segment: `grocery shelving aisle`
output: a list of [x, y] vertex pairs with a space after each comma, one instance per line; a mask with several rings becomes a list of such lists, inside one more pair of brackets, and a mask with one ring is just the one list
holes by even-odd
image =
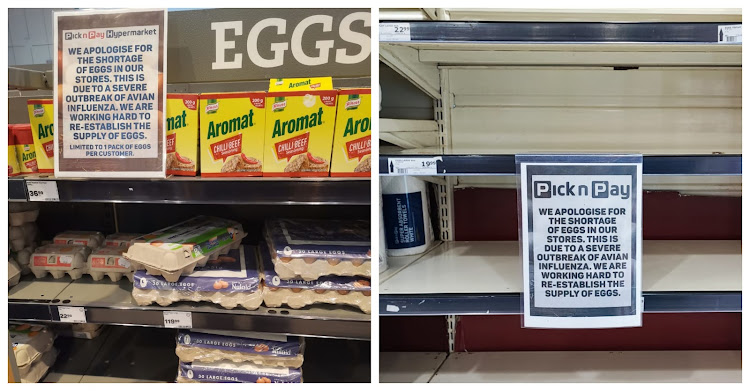
[[[41, 382], [91, 383], [203, 381], [212, 382], [370, 382], [370, 309], [369, 230], [371, 183], [368, 173], [370, 125], [360, 125], [360, 134], [345, 141], [358, 142], [357, 161], [341, 149], [334, 159], [333, 144], [344, 138], [336, 117], [369, 124], [370, 46], [347, 41], [342, 32], [323, 36], [321, 31], [301, 26], [315, 14], [354, 34], [370, 36], [370, 9], [235, 9], [165, 10], [169, 23], [158, 71], [144, 76], [148, 85], [164, 95], [166, 106], [157, 105], [166, 135], [156, 137], [166, 161], [166, 177], [158, 179], [131, 178], [115, 170], [108, 177], [64, 178], [45, 169], [8, 178], [8, 200], [15, 218], [32, 212], [35, 218], [14, 224], [14, 252], [9, 258], [23, 258], [21, 280], [8, 286], [8, 313], [13, 329], [11, 346], [28, 345], [32, 336], [56, 334], [55, 343], [42, 346], [47, 357], [58, 356]], [[128, 253], [134, 245], [148, 252], [166, 241], [162, 236], [153, 248], [155, 235], [102, 258], [97, 266], [118, 268], [117, 273], [147, 273], [139, 278], [112, 280], [108, 274], [96, 282], [90, 272], [94, 263], [85, 252], [100, 245], [99, 240], [61, 239], [59, 244], [79, 252], [72, 259], [39, 254], [39, 262], [32, 262], [34, 251], [65, 231], [90, 231], [96, 236], [133, 232], [137, 238], [177, 224], [181, 235], [174, 235], [160, 251], [176, 253], [182, 263], [177, 271], [161, 264], [167, 257], [154, 256], [156, 265], [135, 269], [153, 259]], [[9, 68], [8, 123], [24, 125], [53, 112], [53, 86], [65, 84], [55, 78], [54, 63]], [[337, 42], [326, 62], [313, 67], [287, 52], [282, 66], [260, 67], [257, 56], [264, 56], [272, 42], [266, 37], [255, 37], [255, 51], [241, 43], [251, 27], [268, 19], [283, 20], [289, 30], [304, 34], [304, 48], [317, 42]], [[229, 18], [244, 23], [245, 31], [237, 35], [236, 56], [244, 58], [244, 66], [214, 67], [219, 60], [212, 24]], [[296, 124], [296, 114], [314, 106], [318, 124], [288, 130], [287, 144], [269, 145], [274, 121]], [[70, 146], [62, 113], [50, 123], [61, 146], [45, 149], [49, 158]], [[269, 266], [291, 262], [292, 258], [303, 266], [291, 276], [271, 277]], [[35, 277], [33, 272], [45, 273], [53, 266], [84, 273], [82, 277]], [[213, 351], [220, 358], [177, 354], [176, 346]], [[273, 249], [275, 231], [292, 232], [295, 242]], [[263, 302], [263, 291], [281, 291], [283, 303]], [[27, 152], [31, 149], [9, 131], [9, 146]], [[310, 256], [309, 244], [321, 245], [320, 231], [327, 232], [326, 243]], [[50, 197], [40, 202], [33, 186], [42, 186]], [[343, 47], [348, 63], [336, 60], [333, 52]], [[99, 335], [80, 331], [91, 324], [101, 326]], [[272, 110], [268, 99], [286, 102], [281, 110]], [[22, 370], [28, 374], [32, 365], [43, 361], [40, 353]], [[88, 16], [80, 13], [59, 18], [76, 18], [83, 23]], [[41, 16], [37, 11], [19, 10], [24, 17]], [[356, 264], [357, 271], [340, 272], [347, 263]], [[290, 246], [301, 252], [291, 256], [281, 255]], [[267, 228], [271, 221], [283, 221], [283, 228]], [[333, 289], [325, 283], [331, 275], [338, 283]], [[200, 93], [215, 107], [201, 106]], [[234, 113], [246, 117], [243, 124], [235, 123]], [[241, 350], [221, 350], [228, 345], [226, 339]], [[132, 296], [136, 283], [142, 296]], [[84, 325], [70, 326], [82, 316]], [[83, 105], [79, 110], [103, 110]], [[92, 166], [82, 171], [106, 171]], [[172, 273], [178, 283], [162, 276]], [[31, 381], [22, 374], [13, 380]], [[158, 168], [148, 175], [160, 177]], [[55, 143], [41, 140], [45, 148]], [[357, 297], [357, 306], [346, 303]]]
[[[673, 13], [650, 10], [541, 10], [527, 11], [445, 8], [437, 9], [381, 10], [380, 54], [382, 95], [380, 177], [413, 176], [427, 181], [434, 197], [429, 209], [438, 244], [420, 254], [389, 258], [389, 268], [380, 274], [381, 382], [737, 382], [741, 380], [742, 247], [741, 240], [742, 154], [741, 149], [741, 44], [717, 41], [717, 32], [726, 25], [741, 24], [741, 10], [681, 10]], [[637, 328], [554, 330], [522, 327], [523, 279], [518, 243], [517, 154], [576, 153], [643, 154], [643, 325]], [[435, 171], [402, 169], [397, 159], [422, 161]], [[432, 114], [422, 109], [427, 101], [434, 102]]]
[[384, 372], [381, 377], [381, 382], [449, 383], [490, 382], [543, 383], [592, 382], [614, 383], [633, 382], [652, 383], [656, 382], [729, 383], [741, 382], [740, 351], [641, 351], [595, 352], [495, 352], [453, 353], [446, 357], [446, 353], [383, 353], [381, 361], [385, 359]]

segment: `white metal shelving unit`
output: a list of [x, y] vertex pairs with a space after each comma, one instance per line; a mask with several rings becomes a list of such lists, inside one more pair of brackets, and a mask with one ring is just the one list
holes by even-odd
[[[389, 157], [438, 157], [437, 173], [430, 181], [437, 184], [442, 244], [419, 256], [389, 258], [397, 267], [381, 275], [380, 316], [444, 315], [448, 323], [448, 345], [453, 347], [455, 329], [451, 327], [457, 315], [514, 314], [521, 313], [521, 270], [517, 242], [453, 242], [453, 189], [475, 187], [516, 188], [514, 154], [554, 152], [579, 153], [640, 153], [644, 155], [644, 191], [672, 190], [691, 195], [741, 196], [741, 45], [716, 42], [719, 25], [741, 24], [741, 10], [724, 10], [546, 10], [415, 9], [381, 12], [381, 23], [408, 23], [409, 39], [380, 41], [380, 59], [436, 102], [434, 121], [380, 118], [387, 132], [380, 139], [389, 143], [380, 157], [380, 175], [389, 175]], [[550, 381], [737, 381], [740, 377], [739, 352], [601, 352], [451, 353], [436, 371], [429, 355], [389, 353], [388, 362], [404, 362], [402, 367], [381, 363], [381, 379], [386, 381], [479, 382]], [[645, 241], [643, 267], [644, 312], [741, 312], [741, 245], [739, 241]], [[569, 364], [570, 354], [579, 354], [580, 365]]]

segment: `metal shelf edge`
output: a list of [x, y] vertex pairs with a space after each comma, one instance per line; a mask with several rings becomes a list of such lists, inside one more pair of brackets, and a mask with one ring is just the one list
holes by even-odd
[[[276, 316], [250, 315], [243, 313], [234, 314], [230, 312], [220, 313], [193, 311], [192, 316], [193, 328], [217, 330], [242, 330], [314, 337], [363, 340], [370, 340], [370, 322], [344, 319], [335, 319], [297, 318]], [[87, 323], [128, 326], [154, 327], [163, 328], [164, 322], [162, 312], [167, 311], [182, 310], [178, 308], [160, 308], [126, 309], [95, 307], [84, 307], [86, 311]], [[10, 302], [8, 308], [8, 319], [22, 321], [38, 321], [59, 323], [58, 305], [54, 305], [31, 303], [16, 303]]]
[[[409, 24], [409, 41], [383, 40], [379, 42], [402, 44], [435, 42], [448, 44], [453, 43], [587, 43], [607, 44], [628, 43], [663, 44], [692, 44], [717, 45], [719, 26], [742, 24], [728, 22], [720, 23], [702, 22], [698, 23], [676, 22], [514, 22], [416, 21], [400, 21], [399, 23]], [[729, 45], [738, 45], [742, 43], [733, 43]]]
[[[643, 175], [734, 175], [742, 175], [742, 155], [681, 155], [677, 156], [655, 155], [643, 156]], [[381, 155], [379, 163], [379, 175], [399, 175], [389, 173], [388, 164], [388, 158], [417, 158], [438, 157], [437, 170], [439, 176], [480, 175], [516, 175], [515, 155], [499, 155], [487, 154], [465, 155], [435, 155], [423, 154], [417, 155], [406, 154], [402, 155]]]
[[360, 179], [342, 180], [337, 178], [326, 180], [271, 180], [265, 179], [249, 180], [245, 179], [231, 180], [172, 179], [160, 180], [136, 179], [106, 179], [74, 180], [38, 177], [9, 179], [9, 200], [14, 201], [28, 201], [25, 180], [56, 181], [60, 202], [116, 202], [121, 203], [190, 204], [241, 204], [264, 205], [278, 204], [287, 205], [370, 205], [370, 181]]
[[[380, 316], [386, 316], [484, 315], [509, 315], [522, 314], [522, 305], [520, 292], [510, 294], [453, 294], [415, 295], [380, 295]], [[742, 292], [732, 292], [664, 292], [654, 293], [644, 292], [644, 313], [683, 313], [706, 312], [742, 312]]]

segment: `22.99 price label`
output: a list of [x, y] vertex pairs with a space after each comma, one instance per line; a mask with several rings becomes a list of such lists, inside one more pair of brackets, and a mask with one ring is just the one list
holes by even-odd
[[85, 309], [81, 307], [75, 307], [61, 306], [58, 307], [59, 321], [65, 323], [87, 323]]
[[411, 41], [411, 32], [409, 23], [379, 23], [379, 41]]

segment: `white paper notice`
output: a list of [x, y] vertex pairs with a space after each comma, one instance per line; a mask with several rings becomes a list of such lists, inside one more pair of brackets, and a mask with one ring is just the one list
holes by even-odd
[[640, 284], [641, 244], [641, 157], [629, 155], [605, 156], [566, 156], [519, 156], [521, 175], [522, 227], [525, 292], [524, 297], [524, 325], [528, 327], [567, 328], [593, 328], [641, 326], [641, 288]]
[[159, 100], [158, 66], [159, 28], [155, 26], [118, 27], [71, 30], [63, 30], [62, 65], [62, 105], [64, 158], [158, 158]]

